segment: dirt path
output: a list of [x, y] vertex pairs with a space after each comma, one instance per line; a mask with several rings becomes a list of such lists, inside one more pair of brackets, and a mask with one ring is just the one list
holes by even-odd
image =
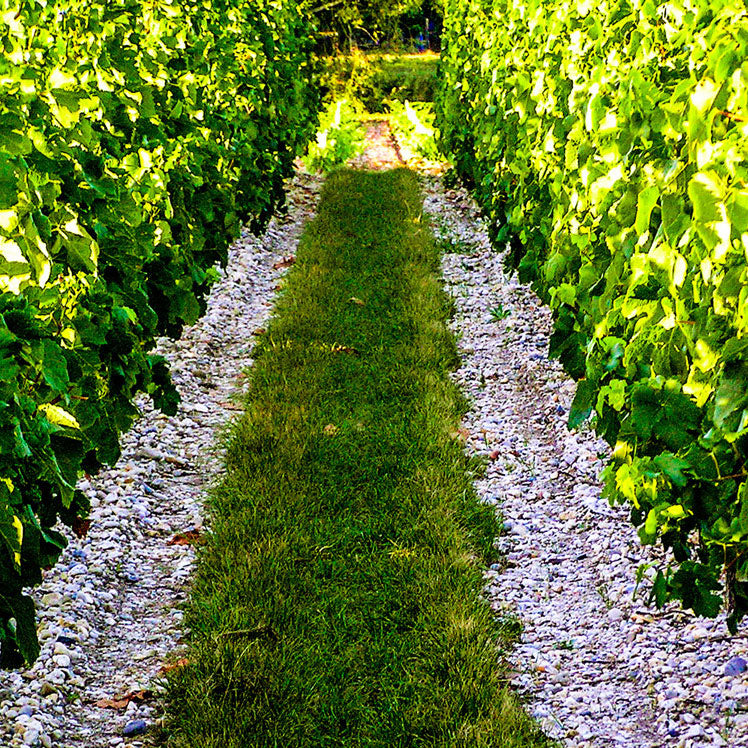
[[379, 171], [400, 167], [406, 165], [399, 146], [393, 134], [388, 120], [374, 119], [365, 122], [366, 130], [365, 148], [362, 154], [351, 162], [351, 167]]

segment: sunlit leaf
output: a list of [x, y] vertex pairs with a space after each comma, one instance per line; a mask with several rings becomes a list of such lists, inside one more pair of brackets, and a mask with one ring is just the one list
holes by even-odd
[[69, 428], [80, 429], [80, 425], [74, 416], [64, 409], [59, 406], [51, 404], [41, 404], [39, 409], [51, 423]]

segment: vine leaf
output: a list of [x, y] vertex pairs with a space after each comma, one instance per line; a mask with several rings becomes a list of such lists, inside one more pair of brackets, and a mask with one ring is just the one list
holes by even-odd
[[653, 462], [673, 484], [680, 488], [686, 487], [689, 478], [682, 472], [691, 468], [690, 463], [683, 459], [671, 453], [663, 453], [654, 458]]
[[34, 601], [28, 596], [22, 595], [12, 597], [10, 603], [16, 623], [16, 642], [19, 650], [26, 662], [34, 662], [38, 657], [40, 650], [36, 629]]
[[587, 380], [583, 380], [578, 383], [575, 395], [570, 410], [568, 422], [570, 429], [578, 428], [591, 414], [597, 398], [597, 389], [593, 381]]
[[737, 412], [748, 406], [748, 362], [733, 362], [726, 365], [720, 384], [715, 393], [714, 422], [717, 427], [723, 429], [727, 428], [730, 417]]

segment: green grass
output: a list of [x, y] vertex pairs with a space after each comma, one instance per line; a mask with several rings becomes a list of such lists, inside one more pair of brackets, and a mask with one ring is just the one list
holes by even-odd
[[377, 52], [365, 53], [357, 51], [350, 54], [324, 57], [319, 60], [320, 86], [327, 101], [346, 99], [360, 101], [369, 113], [380, 113], [386, 110], [386, 100], [420, 102], [433, 102], [437, 79], [438, 55], [431, 53], [409, 54], [384, 54]]
[[480, 596], [482, 563], [491, 559], [497, 526], [493, 512], [474, 498], [468, 460], [453, 435], [465, 404], [446, 374], [457, 361], [455, 345], [445, 326], [451, 306], [438, 281], [439, 258], [422, 215], [415, 175], [400, 170], [381, 174], [340, 171], [328, 178], [317, 218], [308, 227], [252, 372], [246, 413], [229, 437], [225, 478], [209, 500], [212, 531], [202, 546], [187, 617], [191, 637], [188, 662], [169, 675], [167, 745], [182, 748], [341, 748], [544, 746], [548, 744], [506, 689], [500, 664], [501, 628]]
[[380, 84], [383, 90], [390, 91], [389, 97], [403, 101], [407, 99], [413, 102], [433, 102], [439, 56], [428, 53], [419, 54], [391, 55], [384, 55], [380, 61]]

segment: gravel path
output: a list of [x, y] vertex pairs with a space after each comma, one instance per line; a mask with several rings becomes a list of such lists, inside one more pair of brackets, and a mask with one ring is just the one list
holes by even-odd
[[[239, 408], [231, 398], [242, 389], [243, 372], [250, 363], [253, 334], [267, 319], [276, 284], [296, 246], [302, 225], [313, 213], [321, 180], [299, 176], [290, 188], [288, 218], [275, 220], [261, 239], [245, 233], [232, 249], [229, 266], [211, 294], [208, 313], [178, 341], [162, 341], [161, 352], [167, 356], [183, 402], [172, 419], [154, 411], [145, 398], [138, 403], [144, 415], [123, 439], [123, 455], [117, 466], [82, 486], [92, 498], [91, 528], [86, 539], [74, 541], [34, 595], [38, 601], [42, 654], [35, 666], [28, 671], [0, 673], [0, 746], [41, 746], [59, 748], [95, 748], [142, 745], [141, 730], [150, 731], [159, 718], [150, 693], [164, 664], [178, 657], [182, 603], [193, 567], [194, 551], [185, 541], [201, 530], [201, 497], [221, 466], [214, 445], [218, 435]], [[105, 709], [95, 704], [100, 700], [116, 701]]]
[[399, 145], [387, 120], [373, 119], [364, 122], [365, 132], [365, 147], [360, 155], [350, 160], [347, 164], [352, 168], [363, 169], [376, 171], [387, 170], [404, 166], [405, 162]]
[[469, 451], [486, 457], [489, 471], [477, 485], [482, 499], [501, 508], [506, 532], [498, 541], [506, 559], [486, 574], [486, 595], [499, 615], [521, 622], [522, 637], [511, 657], [514, 684], [528, 699], [528, 710], [539, 719], [548, 733], [568, 746], [632, 748], [726, 746], [748, 748], [748, 643], [745, 632], [730, 638], [723, 618], [706, 622], [671, 607], [662, 612], [647, 608], [645, 593], [634, 594], [636, 568], [657, 558], [653, 549], [642, 549], [624, 507], [611, 508], [601, 497], [597, 477], [609, 448], [588, 431], [568, 433], [566, 422], [574, 388], [557, 363], [547, 359], [550, 316], [531, 291], [503, 273], [501, 259], [493, 251], [473, 203], [462, 191], [444, 191], [434, 178], [426, 180], [427, 206], [440, 236], [459, 252], [445, 255], [443, 266], [446, 283], [458, 306], [453, 330], [460, 336], [463, 365], [455, 376], [473, 403], [466, 420]]

